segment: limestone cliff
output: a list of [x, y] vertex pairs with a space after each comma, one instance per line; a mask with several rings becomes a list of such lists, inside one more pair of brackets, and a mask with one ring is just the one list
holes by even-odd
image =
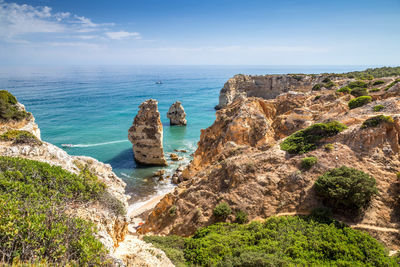
[[[369, 208], [362, 215], [349, 217], [339, 214], [334, 216], [356, 228], [364, 229], [393, 249], [400, 248], [400, 216], [396, 215], [398, 211], [399, 183], [396, 174], [400, 169], [399, 147], [400, 127], [400, 85], [395, 85], [387, 91], [383, 89], [395, 78], [387, 78], [378, 92], [371, 92], [372, 102], [364, 106], [349, 110], [348, 101], [354, 97], [348, 94], [337, 93], [336, 89], [316, 91], [305, 90], [303, 86], [296, 92], [288, 92], [280, 94], [272, 99], [266, 99], [253, 97], [237, 99], [225, 108], [217, 112], [216, 120], [213, 125], [202, 132], [193, 160], [183, 173], [185, 180], [171, 193], [164, 197], [149, 216], [141, 231], [168, 234], [191, 235], [199, 227], [214, 223], [216, 219], [213, 215], [213, 210], [218, 203], [225, 202], [229, 204], [233, 211], [245, 211], [251, 220], [263, 219], [273, 215], [307, 214], [314, 208], [322, 205], [322, 200], [317, 196], [313, 185], [318, 177], [330, 169], [344, 165], [356, 168], [370, 174], [376, 178], [379, 194], [373, 200]], [[330, 150], [321, 145], [316, 149], [303, 155], [291, 155], [280, 149], [280, 144], [284, 138], [298, 130], [319, 122], [325, 122], [335, 120], [347, 125], [348, 129], [335, 136], [324, 139], [323, 143], [332, 145]], [[361, 128], [362, 123], [367, 119], [380, 114], [388, 115], [394, 119], [394, 123], [384, 123], [372, 128]], [[302, 158], [311, 156], [318, 157], [318, 163], [308, 171], [302, 170], [300, 166]], [[384, 109], [379, 112], [373, 110], [374, 105], [383, 105]], [[335, 81], [341, 85], [346, 84], [349, 80]], [[174, 217], [170, 216], [170, 208], [174, 208]], [[234, 221], [234, 215], [229, 215], [228, 221]], [[314, 83], [309, 81], [308, 87]]]
[[170, 124], [173, 125], [187, 125], [186, 114], [182, 105], [180, 101], [176, 101], [176, 102], [172, 104], [167, 113], [167, 118], [171, 119], [170, 120]]
[[[258, 97], [266, 99], [272, 99], [282, 93], [294, 90], [298, 92], [309, 92], [317, 84], [321, 84], [324, 79], [327, 78], [327, 75], [306, 75], [302, 74], [272, 75], [255, 76], [239, 74], [228, 80], [220, 91], [219, 102], [215, 109], [220, 109], [225, 107], [237, 99], [248, 97]], [[332, 79], [337, 80], [334, 76]]]
[[164, 155], [163, 146], [163, 129], [157, 105], [159, 103], [153, 99], [149, 99], [142, 103], [139, 107], [138, 113], [135, 117], [133, 124], [128, 131], [128, 138], [133, 145], [134, 158], [138, 163], [148, 165], [159, 165], [161, 166], [168, 165]]

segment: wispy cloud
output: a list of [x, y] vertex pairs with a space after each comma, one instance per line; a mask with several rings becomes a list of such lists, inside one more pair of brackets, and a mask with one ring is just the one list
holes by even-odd
[[131, 37], [135, 37], [136, 39], [140, 39], [140, 34], [137, 32], [130, 32], [122, 31], [118, 31], [116, 32], [106, 32], [106, 36], [110, 38], [110, 39], [117, 40], [125, 39]]
[[14, 43], [28, 43], [35, 42], [42, 43], [53, 39], [57, 36], [57, 43], [65, 37], [65, 42], [71, 43], [71, 36], [77, 40], [86, 40], [105, 39], [105, 37], [112, 40], [119, 40], [134, 37], [139, 40], [141, 35], [137, 32], [129, 32], [116, 29], [117, 30], [111, 31], [117, 27], [114, 23], [95, 23], [89, 18], [72, 14], [69, 12], [53, 12], [51, 7], [45, 6], [39, 6], [37, 7], [25, 4], [10, 3], [0, 0], [0, 41], [4, 41]]

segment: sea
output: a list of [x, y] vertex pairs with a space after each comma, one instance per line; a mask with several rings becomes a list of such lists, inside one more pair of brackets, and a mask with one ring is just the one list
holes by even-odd
[[[126, 192], [131, 196], [130, 203], [133, 207], [139, 206], [155, 196], [171, 191], [174, 186], [168, 179], [161, 181], [152, 174], [163, 168], [168, 176], [180, 165], [188, 164], [199, 140], [201, 130], [210, 126], [215, 119], [215, 107], [218, 103], [219, 91], [228, 79], [239, 73], [252, 75], [294, 73], [338, 73], [364, 69], [368, 66], [39, 66], [11, 67], [0, 67], [0, 88], [10, 91], [33, 114], [41, 130], [42, 139], [66, 150], [69, 154], [89, 156], [111, 165], [115, 173], [127, 183]], [[183, 161], [171, 162], [166, 168], [138, 166], [134, 161], [131, 143], [127, 139], [128, 130], [131, 125], [141, 103], [150, 98], [157, 99], [163, 127], [164, 141], [164, 150], [167, 156], [175, 150], [184, 150], [188, 152], [177, 152]], [[170, 126], [166, 114], [169, 108], [176, 101], [181, 101], [187, 115], [188, 126]], [[61, 147], [62, 144], [73, 144], [70, 148]], [[155, 83], [162, 80], [162, 84]]]

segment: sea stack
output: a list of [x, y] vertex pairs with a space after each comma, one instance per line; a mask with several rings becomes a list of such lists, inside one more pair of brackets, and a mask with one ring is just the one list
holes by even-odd
[[139, 106], [139, 110], [133, 122], [133, 124], [128, 131], [128, 138], [133, 145], [133, 149], [135, 161], [140, 164], [149, 165], [166, 166], [167, 162], [164, 155], [163, 146], [163, 129], [158, 108], [158, 102], [152, 98], [144, 102]]
[[167, 118], [171, 119], [170, 120], [170, 124], [173, 125], [179, 125], [183, 126], [187, 124], [186, 115], [186, 114], [182, 105], [180, 101], [176, 101], [176, 102], [172, 104], [167, 113]]

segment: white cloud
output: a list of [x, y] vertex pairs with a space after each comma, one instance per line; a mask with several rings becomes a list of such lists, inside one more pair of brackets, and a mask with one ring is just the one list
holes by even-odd
[[107, 37], [111, 38], [109, 39], [118, 40], [125, 39], [131, 37], [136, 37], [136, 39], [140, 39], [141, 38], [139, 33], [137, 32], [130, 32], [122, 31], [118, 31], [116, 32], [107, 32], [105, 33]]
[[36, 7], [25, 4], [10, 3], [0, 0], [0, 41], [23, 44], [24, 43], [45, 43], [55, 39], [59, 42], [63, 40], [68, 43], [72, 42], [71, 37], [77, 40], [92, 40], [96, 39], [101, 40], [105, 39], [104, 35], [113, 40], [118, 40], [133, 37], [140, 40], [140, 34], [136, 32], [116, 31], [109, 30], [116, 27], [114, 23], [95, 23], [89, 18], [72, 14], [69, 12], [60, 12], [54, 13], [50, 7], [46, 6], [42, 7], [40, 6]]

